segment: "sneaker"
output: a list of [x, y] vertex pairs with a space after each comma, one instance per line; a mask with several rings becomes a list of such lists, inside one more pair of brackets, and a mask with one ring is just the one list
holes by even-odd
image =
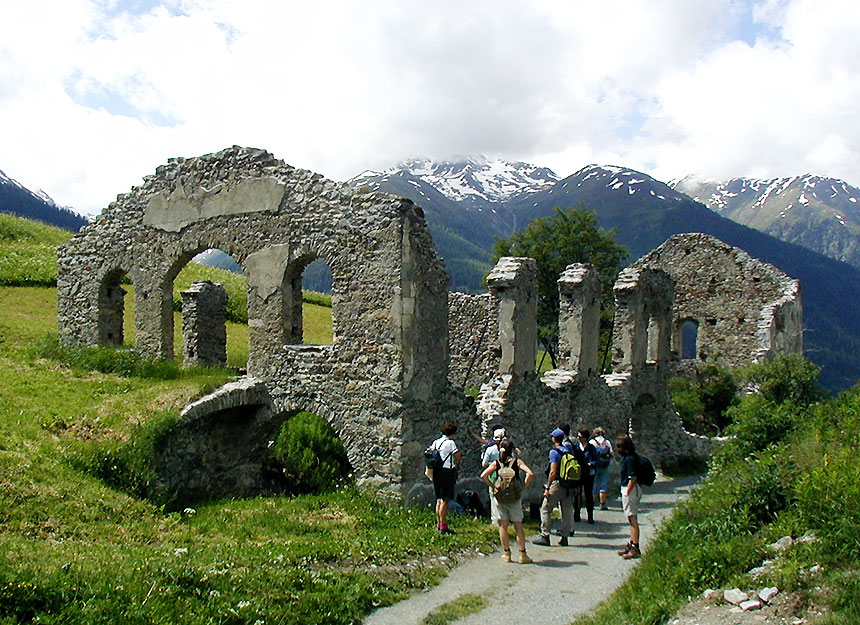
[[528, 564], [533, 562], [533, 560], [529, 557], [525, 551], [521, 551], [520, 553], [519, 560], [518, 559], [519, 564]]
[[540, 536], [532, 541], [533, 544], [543, 546], [550, 546], [550, 539], [548, 535], [541, 534]]
[[625, 546], [623, 550], [621, 550], [617, 551], [618, 555], [623, 556], [630, 552], [632, 546], [632, 542], [628, 542]]
[[605, 503], [604, 503], [600, 505], [600, 509], [603, 510], [608, 510], [608, 505]]
[[625, 554], [623, 556], [624, 559], [631, 559], [638, 558], [641, 554], [639, 547], [635, 544], [631, 544], [630, 550]]
[[448, 527], [444, 527], [439, 529], [440, 534], [447, 535], [455, 534], [456, 532]]
[[508, 563], [512, 562], [512, 558], [510, 549], [504, 551], [501, 557], [502, 561]]
[[569, 546], [569, 541], [567, 536], [565, 536], [560, 539], [557, 546], [561, 546], [565, 547]]

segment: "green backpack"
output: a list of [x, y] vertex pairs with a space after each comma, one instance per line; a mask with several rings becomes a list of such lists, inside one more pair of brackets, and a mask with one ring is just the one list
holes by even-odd
[[562, 447], [558, 447], [557, 450], [562, 455], [559, 464], [559, 474], [558, 478], [561, 486], [568, 488], [576, 487], [580, 484], [581, 476], [581, 466], [573, 453]]

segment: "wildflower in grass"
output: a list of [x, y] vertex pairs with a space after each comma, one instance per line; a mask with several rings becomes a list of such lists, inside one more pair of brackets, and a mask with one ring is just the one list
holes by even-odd
[[242, 600], [244, 601], [239, 601], [237, 604], [237, 608], [242, 609], [250, 606], [251, 605], [250, 601]]
[[182, 512], [185, 516], [186, 515], [190, 516], [196, 514], [196, 510], [195, 509], [190, 507], [186, 507]]
[[188, 548], [178, 548], [174, 549], [174, 555], [179, 556], [186, 555], [188, 552]]

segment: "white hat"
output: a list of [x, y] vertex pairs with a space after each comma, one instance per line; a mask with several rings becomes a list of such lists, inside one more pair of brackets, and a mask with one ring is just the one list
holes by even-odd
[[506, 435], [505, 429], [503, 428], [498, 428], [500, 429], [496, 429], [493, 433], [493, 439], [496, 440], [503, 439]]

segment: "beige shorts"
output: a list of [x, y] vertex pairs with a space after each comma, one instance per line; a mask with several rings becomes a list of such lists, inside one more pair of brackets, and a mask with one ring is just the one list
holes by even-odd
[[627, 494], [627, 485], [621, 487], [621, 493], [622, 507], [624, 514], [628, 517], [637, 515], [639, 511], [639, 505], [641, 498], [641, 487], [637, 484], [635, 484], [629, 496]]
[[522, 503], [521, 499], [515, 502], [498, 502], [493, 496], [492, 500], [495, 505], [491, 507], [492, 520], [498, 524], [500, 521], [519, 522], [523, 521], [524, 516]]

